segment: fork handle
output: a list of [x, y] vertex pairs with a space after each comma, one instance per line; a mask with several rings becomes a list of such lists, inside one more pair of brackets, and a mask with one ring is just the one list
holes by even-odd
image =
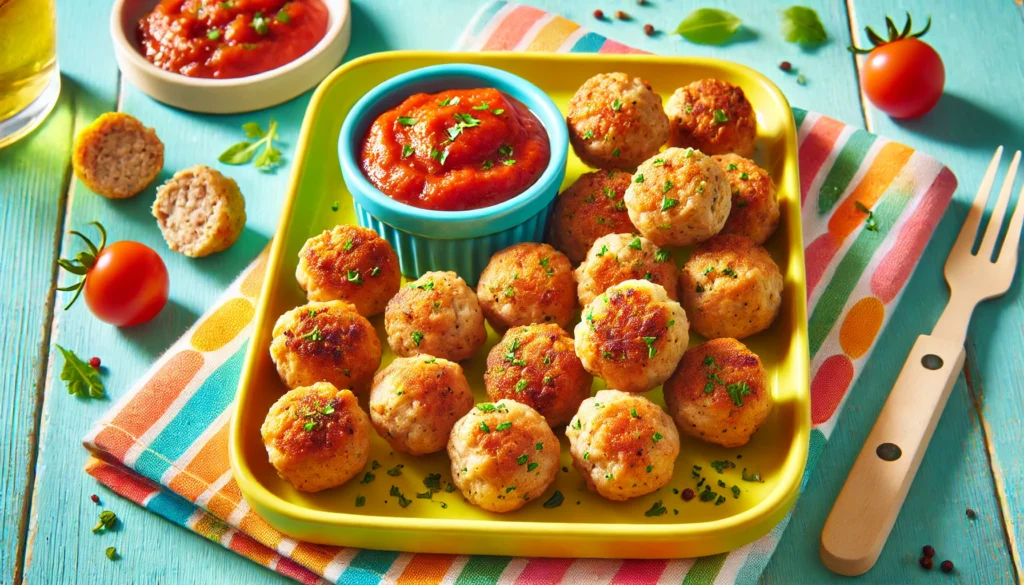
[[962, 368], [965, 356], [964, 343], [921, 334], [916, 341], [880, 414], [850, 472], [826, 521], [821, 537], [820, 556], [826, 567], [835, 573], [851, 576], [863, 574], [874, 565], [893, 526], [952, 389]]

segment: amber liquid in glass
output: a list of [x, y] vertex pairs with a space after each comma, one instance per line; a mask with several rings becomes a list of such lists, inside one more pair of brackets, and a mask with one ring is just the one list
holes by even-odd
[[[56, 68], [56, 33], [55, 0], [0, 0], [0, 123], [10, 120], [24, 111], [40, 97], [58, 74]], [[0, 131], [0, 147], [30, 131], [20, 127], [7, 137]]]

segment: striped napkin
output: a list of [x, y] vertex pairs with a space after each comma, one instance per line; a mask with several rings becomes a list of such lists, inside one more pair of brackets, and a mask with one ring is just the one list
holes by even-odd
[[[305, 583], [381, 584], [614, 583], [646, 584], [665, 583], [756, 583], [790, 518], [760, 539], [732, 552], [704, 558], [666, 561], [538, 559], [397, 553], [315, 545], [290, 539], [263, 522], [245, 503], [229, 469], [227, 442], [231, 406], [248, 341], [266, 261], [265, 252], [228, 288], [221, 300], [188, 331], [84, 438], [84, 445], [94, 453], [85, 470], [113, 491], [166, 518], [279, 573]], [[802, 211], [808, 287], [813, 431], [804, 486], [835, 424], [849, 388], [854, 384], [953, 193], [957, 182], [951, 171], [933, 159], [906, 147], [813, 112], [794, 110], [798, 132]], [[481, 8], [456, 48], [468, 50], [521, 50], [620, 53], [637, 51], [588, 31], [564, 18], [534, 8], [498, 1]], [[857, 202], [873, 210], [879, 231], [868, 231]]]

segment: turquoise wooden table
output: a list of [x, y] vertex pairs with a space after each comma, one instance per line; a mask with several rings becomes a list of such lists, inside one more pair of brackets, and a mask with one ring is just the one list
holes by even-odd
[[[149, 211], [152, 191], [128, 201], [112, 202], [93, 195], [70, 175], [71, 136], [102, 112], [116, 109], [131, 113], [157, 129], [167, 146], [166, 170], [213, 161], [224, 146], [238, 141], [244, 121], [278, 119], [286, 156], [297, 137], [308, 94], [267, 112], [236, 116], [199, 116], [160, 105], [120, 79], [107, 32], [109, 0], [58, 2], [62, 96], [54, 114], [30, 138], [0, 152], [0, 240], [3, 244], [0, 296], [3, 317], [0, 404], [0, 584], [133, 583], [280, 583], [286, 580], [103, 491], [81, 469], [87, 457], [79, 442], [91, 422], [109, 407], [109, 401], [82, 401], [66, 394], [51, 349], [54, 342], [104, 360], [107, 389], [113, 401], [214, 301], [218, 294], [272, 237], [288, 174], [287, 168], [269, 176], [248, 168], [231, 168], [248, 199], [249, 223], [239, 243], [223, 254], [197, 261], [164, 252], [172, 283], [170, 304], [152, 323], [121, 331], [98, 322], [81, 306], [64, 313], [55, 295], [55, 260], [70, 243], [65, 233], [99, 219], [116, 240], [129, 238], [166, 251]], [[651, 0], [642, 8], [632, 0], [526, 0], [531, 4], [560, 13], [612, 38], [658, 53], [708, 55], [748, 64], [770, 76], [794, 103], [906, 143], [947, 163], [961, 184], [867, 369], [858, 382], [763, 580], [767, 583], [850, 583], [826, 571], [818, 559], [818, 540], [826, 515], [916, 335], [930, 330], [948, 297], [941, 268], [995, 145], [1024, 148], [1024, 14], [1020, 0], [882, 0], [813, 1], [832, 41], [810, 52], [781, 41], [777, 14], [789, 1], [731, 0], [727, 6], [746, 22], [736, 42], [724, 47], [696, 46], [670, 34], [643, 35], [642, 23], [669, 30], [692, 9], [714, 2], [694, 0]], [[902, 512], [877, 567], [853, 583], [1022, 583], [1024, 540], [1024, 295], [1019, 276], [1007, 295], [980, 307], [972, 323], [967, 348], [969, 357]], [[934, 111], [920, 120], [895, 122], [865, 103], [859, 91], [855, 61], [846, 50], [853, 29], [858, 42], [866, 42], [859, 28], [882, 23], [885, 12], [934, 17], [927, 39], [944, 57], [947, 75], [946, 93]], [[353, 40], [346, 59], [387, 49], [448, 49], [478, 5], [474, 0], [354, 0]], [[88, 499], [97, 491], [124, 521], [112, 540], [90, 534], [98, 510]], [[916, 561], [926, 543], [957, 564], [956, 576], [921, 570]], [[633, 13], [633, 22], [597, 21], [590, 15], [595, 8]], [[777, 68], [782, 59], [793, 62], [808, 79], [803, 86]], [[102, 550], [113, 542], [123, 558], [111, 563]], [[979, 514], [972, 522], [964, 513], [969, 506]]]

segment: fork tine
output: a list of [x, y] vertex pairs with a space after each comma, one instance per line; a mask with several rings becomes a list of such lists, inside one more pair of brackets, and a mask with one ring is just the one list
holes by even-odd
[[1017, 151], [1012, 159], [1011, 164], [1004, 179], [1003, 185], [991, 215], [978, 252], [978, 256], [986, 260], [991, 259], [994, 248], [1000, 232], [1012, 192], [1018, 165], [1021, 157], [1021, 152]]
[[1001, 144], [996, 150], [992, 160], [984, 176], [974, 201], [971, 206], [966, 219], [950, 254], [951, 259], [955, 253], [970, 255], [974, 244], [982, 215], [987, 202], [989, 193], [997, 172], [1003, 149]]
[[1022, 185], [1006, 234], [1003, 244], [999, 252], [996, 263], [998, 267], [1007, 270], [1015, 270], [1017, 261], [1018, 251], [1022, 230], [1024, 226], [1024, 185]]

